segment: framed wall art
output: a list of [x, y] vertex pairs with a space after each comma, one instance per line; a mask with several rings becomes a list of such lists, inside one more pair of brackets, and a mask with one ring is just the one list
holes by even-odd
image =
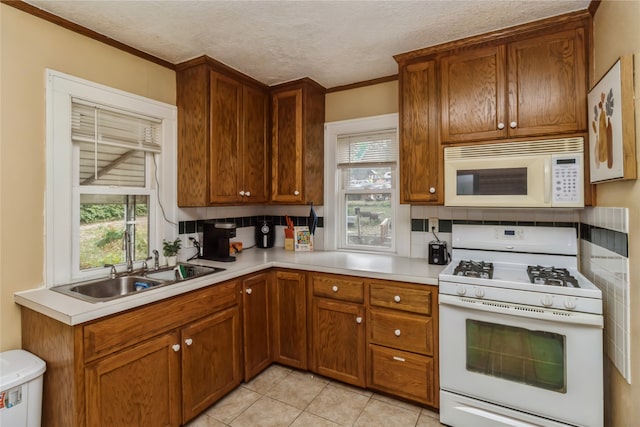
[[627, 55], [619, 58], [616, 62], [588, 94], [590, 175], [592, 183], [615, 180], [636, 179], [636, 164], [633, 89], [633, 55]]

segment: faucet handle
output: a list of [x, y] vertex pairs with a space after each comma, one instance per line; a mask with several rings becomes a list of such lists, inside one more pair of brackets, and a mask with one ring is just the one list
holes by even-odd
[[154, 257], [150, 256], [143, 260], [142, 263], [142, 268], [143, 274], [148, 268], [147, 261], [151, 260]]
[[110, 277], [111, 279], [115, 279], [117, 276], [117, 271], [114, 264], [105, 264], [104, 266], [105, 268], [109, 268], [110, 266]]
[[154, 249], [152, 252], [153, 253], [154, 263], [154, 269], [157, 270], [159, 269], [159, 253], [158, 251]]

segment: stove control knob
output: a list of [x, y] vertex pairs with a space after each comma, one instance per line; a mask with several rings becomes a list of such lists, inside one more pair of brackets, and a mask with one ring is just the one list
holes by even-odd
[[543, 297], [542, 295], [541, 304], [545, 307], [549, 307], [553, 306], [553, 297], [549, 295], [544, 295]]
[[456, 291], [457, 294], [461, 296], [464, 296], [466, 293], [466, 288], [463, 286], [457, 286]]
[[565, 298], [564, 304], [563, 304], [566, 309], [570, 310], [574, 310], [576, 307], [576, 299], [572, 298], [567, 298], [566, 300]]
[[475, 291], [475, 296], [478, 298], [483, 298], [485, 296], [485, 292], [484, 289], [480, 288], [476, 288]]

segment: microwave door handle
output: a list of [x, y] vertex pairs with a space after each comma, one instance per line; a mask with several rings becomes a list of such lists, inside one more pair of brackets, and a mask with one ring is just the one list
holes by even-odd
[[551, 159], [548, 158], [544, 160], [544, 204], [550, 203], [551, 191]]

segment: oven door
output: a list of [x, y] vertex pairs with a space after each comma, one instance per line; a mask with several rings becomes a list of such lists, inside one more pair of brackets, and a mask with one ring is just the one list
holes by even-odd
[[[440, 381], [442, 393], [450, 395], [441, 404], [441, 422], [456, 426], [505, 425], [558, 425], [551, 420], [581, 426], [603, 426], [602, 316], [559, 311], [499, 302], [494, 302], [440, 294]], [[459, 400], [449, 404], [452, 396], [461, 396]], [[541, 418], [530, 424], [532, 416]], [[520, 413], [522, 417], [513, 416]]]

